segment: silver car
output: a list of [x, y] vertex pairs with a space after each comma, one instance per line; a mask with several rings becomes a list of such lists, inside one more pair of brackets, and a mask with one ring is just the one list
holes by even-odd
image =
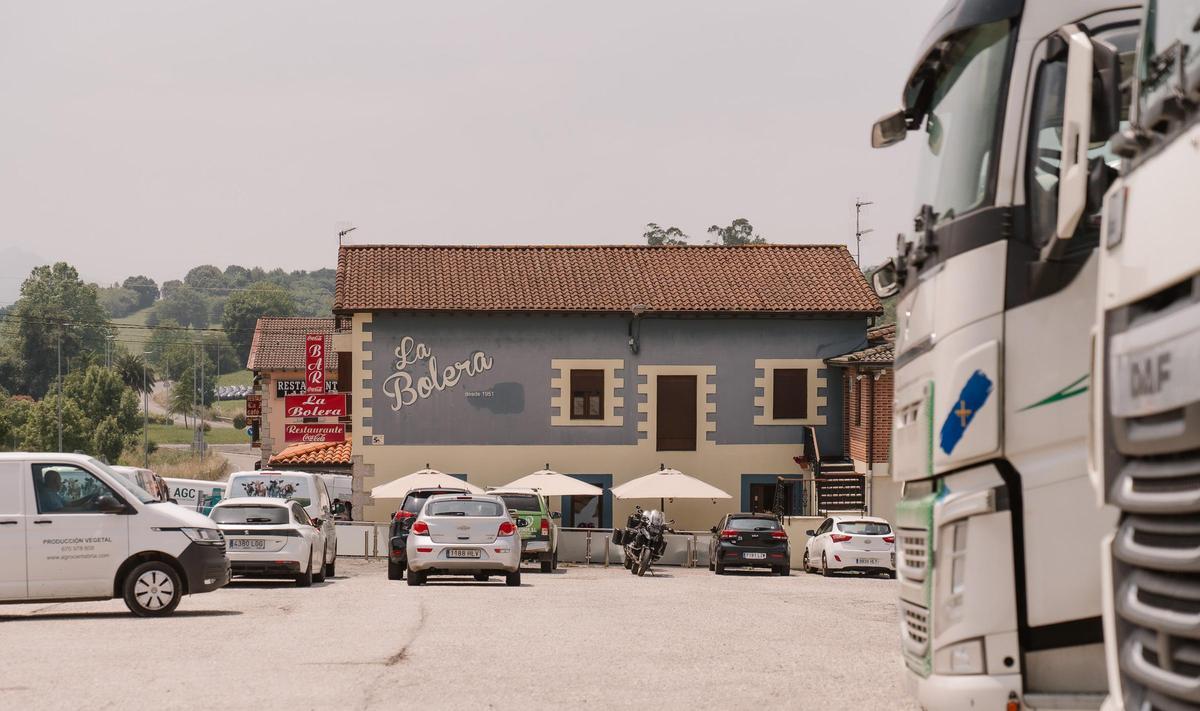
[[430, 497], [411, 526], [406, 545], [408, 585], [422, 585], [430, 574], [473, 575], [476, 581], [487, 581], [490, 575], [504, 574], [506, 585], [520, 586], [520, 561], [522, 548], [516, 527], [502, 498], [493, 495], [449, 494]]

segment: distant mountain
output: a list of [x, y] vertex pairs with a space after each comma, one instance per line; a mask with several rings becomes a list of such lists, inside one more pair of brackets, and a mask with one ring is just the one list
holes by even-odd
[[19, 296], [21, 285], [35, 267], [49, 263], [49, 261], [38, 255], [16, 246], [0, 247], [0, 306], [13, 304]]

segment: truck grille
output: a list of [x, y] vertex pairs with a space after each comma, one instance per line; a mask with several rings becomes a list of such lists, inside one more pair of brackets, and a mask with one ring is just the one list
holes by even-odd
[[[1120, 522], [1113, 545], [1113, 589], [1117, 642], [1125, 708], [1170, 711], [1200, 705], [1200, 402], [1148, 416], [1121, 417], [1113, 412], [1113, 368], [1105, 367], [1105, 484], [1110, 502], [1120, 509]], [[1124, 308], [1106, 313], [1105, 363], [1113, 362], [1112, 339], [1119, 334], [1132, 332], [1165, 316], [1195, 306], [1200, 290], [1185, 282]]]
[[928, 531], [923, 529], [899, 528], [895, 530], [897, 535], [897, 565], [899, 574], [904, 580], [921, 584], [926, 578], [928, 570]]
[[928, 610], [902, 599], [899, 603], [902, 620], [903, 652], [910, 667], [915, 663], [921, 668], [926, 662], [926, 654], [928, 650], [930, 630]]

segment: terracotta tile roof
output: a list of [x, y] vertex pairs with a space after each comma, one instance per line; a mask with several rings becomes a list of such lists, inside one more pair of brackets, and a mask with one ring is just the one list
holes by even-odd
[[[305, 338], [308, 333], [320, 333], [333, 334], [336, 320], [328, 318], [262, 317], [257, 321], [249, 354], [247, 368], [251, 370], [260, 369], [288, 369], [303, 370], [305, 366]], [[331, 348], [330, 339], [327, 339], [327, 371], [336, 371], [338, 366], [337, 355]]]
[[888, 341], [881, 344], [872, 346], [858, 351], [826, 359], [826, 363], [838, 365], [891, 365], [894, 361], [894, 342]]
[[303, 443], [290, 446], [271, 456], [268, 463], [270, 466], [283, 465], [291, 466], [302, 465], [351, 465], [352, 443], [348, 440], [343, 442], [325, 443]]
[[645, 246], [475, 246], [349, 245], [339, 248], [334, 313], [387, 310], [541, 312], [628, 312], [633, 305], [643, 305], [650, 313], [882, 313], [882, 307], [849, 253], [843, 245], [794, 245], [649, 247]]
[[874, 328], [868, 329], [867, 334], [868, 342], [891, 341], [895, 341], [896, 325], [893, 323], [879, 326]]

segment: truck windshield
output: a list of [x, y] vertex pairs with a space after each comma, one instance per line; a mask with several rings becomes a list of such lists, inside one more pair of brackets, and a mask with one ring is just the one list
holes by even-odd
[[911, 84], [906, 97], [909, 112], [924, 117], [924, 137], [921, 141], [917, 188], [917, 206], [927, 204], [933, 207], [935, 223], [946, 221], [982, 206], [989, 196], [992, 180], [1000, 102], [1005, 94], [1011, 30], [1007, 20], [983, 25], [962, 32], [943, 45], [937, 60], [926, 63], [924, 79]]
[[1139, 60], [1140, 102], [1143, 107], [1161, 101], [1172, 94], [1178, 78], [1177, 64], [1179, 53], [1183, 52], [1183, 60], [1188, 73], [1195, 72], [1200, 64], [1200, 0], [1150, 0], [1146, 7], [1144, 34]]

